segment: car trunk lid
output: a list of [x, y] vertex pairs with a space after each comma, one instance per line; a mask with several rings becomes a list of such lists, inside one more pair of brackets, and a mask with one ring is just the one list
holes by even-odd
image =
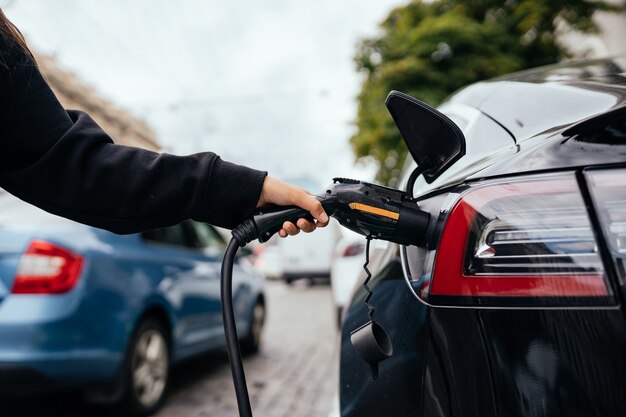
[[51, 214], [18, 199], [0, 188], [0, 303], [12, 290], [19, 262], [24, 252], [35, 235], [40, 235], [43, 230], [54, 226], [71, 224], [70, 221]]
[[10, 293], [16, 273], [17, 267], [21, 256], [31, 238], [31, 234], [20, 230], [14, 230], [0, 226], [0, 303]]

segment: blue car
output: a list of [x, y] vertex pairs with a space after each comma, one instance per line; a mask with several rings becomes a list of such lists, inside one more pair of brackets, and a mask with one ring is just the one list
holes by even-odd
[[[56, 388], [80, 388], [91, 396], [121, 402], [131, 414], [150, 414], [162, 404], [171, 365], [197, 354], [224, 347], [220, 295], [220, 269], [225, 243], [216, 229], [206, 224], [192, 221], [139, 234], [119, 235], [54, 216], [27, 204], [0, 190], [0, 395], [33, 393]], [[241, 257], [235, 264], [233, 290], [235, 307], [242, 351], [252, 353], [258, 350], [266, 310], [262, 277]]]

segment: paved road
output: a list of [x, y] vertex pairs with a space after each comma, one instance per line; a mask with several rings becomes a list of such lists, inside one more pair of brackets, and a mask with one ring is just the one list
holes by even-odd
[[[267, 288], [268, 319], [264, 334], [262, 352], [244, 361], [252, 404], [255, 417], [327, 417], [333, 406], [337, 378], [338, 334], [335, 329], [329, 286], [325, 285], [308, 286], [305, 282], [297, 282], [292, 287], [276, 282], [269, 282]], [[233, 417], [237, 415], [236, 403], [226, 353], [217, 353], [204, 356], [184, 364], [174, 371], [170, 394], [163, 408], [156, 417]], [[9, 404], [0, 404], [0, 417], [21, 416], [62, 417], [109, 416], [123, 417], [117, 413], [85, 404], [75, 394], [32, 399]]]
[[[337, 381], [337, 358], [338, 336], [334, 326], [329, 287], [325, 285], [308, 286], [304, 283], [297, 282], [292, 287], [280, 283], [270, 282], [267, 289], [268, 305], [268, 319], [264, 335], [262, 352], [244, 361], [253, 410], [255, 417], [327, 417], [331, 409]], [[236, 416], [236, 403], [227, 358], [223, 356], [220, 361], [208, 362], [196, 369], [198, 364], [182, 367], [175, 377], [173, 391], [165, 408], [156, 416], [163, 417]]]

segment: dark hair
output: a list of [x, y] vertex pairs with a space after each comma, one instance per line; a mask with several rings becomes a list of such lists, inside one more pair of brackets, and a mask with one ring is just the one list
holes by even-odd
[[[4, 44], [10, 48], [17, 47], [23, 50], [28, 56], [34, 60], [33, 56], [27, 45], [24, 37], [17, 27], [9, 20], [0, 8], [0, 45]], [[0, 53], [0, 66], [7, 67], [4, 54]]]

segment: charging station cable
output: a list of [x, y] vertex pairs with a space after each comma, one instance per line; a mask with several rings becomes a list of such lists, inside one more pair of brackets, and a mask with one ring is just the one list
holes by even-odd
[[234, 260], [240, 244], [237, 238], [233, 236], [228, 245], [223, 260], [221, 271], [221, 289], [222, 311], [227, 348], [240, 417], [253, 417], [240, 350], [234, 315], [232, 292], [232, 277]]

